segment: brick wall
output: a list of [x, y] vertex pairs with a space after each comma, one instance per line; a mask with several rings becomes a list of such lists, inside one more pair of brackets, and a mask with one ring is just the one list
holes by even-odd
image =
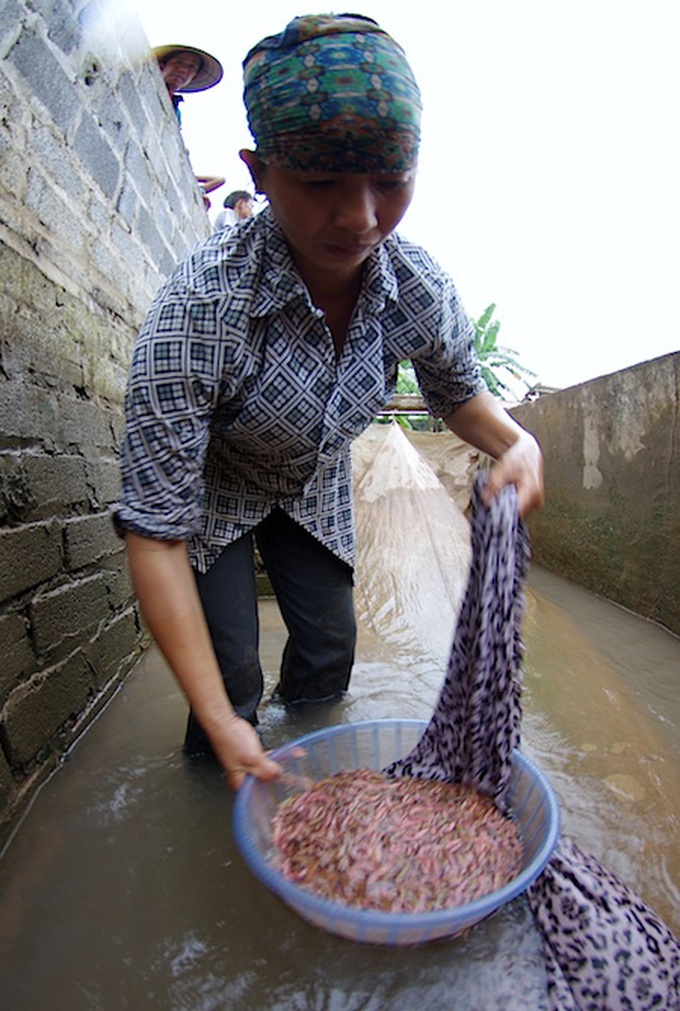
[[112, 531], [107, 511], [118, 490], [117, 455], [125, 380], [134, 337], [154, 291], [179, 257], [210, 229], [174, 115], [139, 23], [107, 24], [117, 5], [61, 0], [0, 0], [0, 521], [0, 833], [8, 827], [34, 791], [135, 662], [146, 641], [132, 595], [121, 544]]

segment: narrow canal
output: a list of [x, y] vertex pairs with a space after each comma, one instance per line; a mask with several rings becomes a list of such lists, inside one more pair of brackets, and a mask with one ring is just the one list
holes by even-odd
[[[539, 1011], [547, 1007], [541, 943], [525, 900], [521, 898], [461, 938], [409, 949], [362, 946], [322, 933], [300, 920], [250, 876], [232, 842], [230, 823], [232, 799], [216, 768], [186, 763], [180, 751], [186, 707], [160, 656], [152, 649], [40, 794], [0, 858], [0, 991], [7, 1011], [146, 1009], [219, 1011], [442, 1011]], [[680, 699], [680, 638], [533, 565], [530, 573], [525, 614], [524, 748], [549, 776], [561, 802], [563, 829], [637, 891], [677, 934], [680, 930]], [[271, 702], [262, 707], [262, 723], [268, 747], [334, 723], [399, 716], [428, 718], [437, 696], [452, 630], [450, 619], [465, 580], [458, 574], [446, 581], [446, 550], [465, 558], [466, 545], [455, 520], [442, 557], [441, 537], [421, 538], [412, 510], [422, 514], [424, 493], [435, 531], [447, 508], [436, 490], [410, 478], [393, 486], [391, 498], [363, 491], [382, 515], [373, 545], [364, 540], [357, 572], [357, 608], [360, 618], [359, 654], [350, 693], [337, 705], [290, 714]], [[284, 633], [275, 602], [261, 601], [262, 638], [268, 697], [275, 682]], [[375, 564], [387, 536], [418, 547], [412, 571]], [[398, 531], [394, 516], [408, 505], [409, 522]]]

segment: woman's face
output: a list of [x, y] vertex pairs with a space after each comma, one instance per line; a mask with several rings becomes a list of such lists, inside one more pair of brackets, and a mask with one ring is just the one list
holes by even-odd
[[398, 225], [410, 204], [414, 192], [415, 171], [391, 174], [371, 174], [299, 171], [264, 165], [253, 152], [245, 151], [240, 154], [251, 170], [257, 188], [266, 194], [275, 216], [286, 236], [296, 263], [304, 279], [324, 277], [334, 281], [353, 280], [369, 255]]
[[171, 95], [185, 87], [194, 79], [201, 67], [201, 58], [197, 55], [189, 52], [182, 51], [173, 54], [159, 66], [167, 88]]

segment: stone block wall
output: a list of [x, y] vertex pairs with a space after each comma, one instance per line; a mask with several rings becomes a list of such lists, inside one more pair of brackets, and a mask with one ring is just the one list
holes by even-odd
[[680, 353], [674, 353], [545, 397], [512, 410], [517, 420], [536, 435], [545, 453], [546, 506], [542, 512], [532, 515], [530, 526], [534, 558], [548, 569], [680, 634]]
[[107, 509], [118, 493], [117, 457], [126, 374], [135, 336], [155, 289], [187, 249], [210, 229], [170, 102], [137, 20], [119, 21], [114, 0], [0, 0], [0, 836], [137, 659], [146, 640], [131, 590], [122, 547], [111, 526]]

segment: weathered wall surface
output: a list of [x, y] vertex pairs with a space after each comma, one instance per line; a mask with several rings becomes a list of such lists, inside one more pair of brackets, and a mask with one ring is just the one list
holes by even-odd
[[145, 640], [131, 591], [120, 541], [113, 534], [107, 511], [118, 490], [117, 454], [126, 373], [135, 334], [157, 286], [179, 257], [210, 229], [171, 107], [139, 24], [107, 25], [107, 12], [117, 5], [61, 0], [0, 0], [0, 485], [0, 830], [12, 817], [138, 657]]
[[545, 567], [680, 634], [680, 352], [556, 393], [512, 410], [515, 418], [537, 436], [545, 453], [546, 507], [529, 522], [535, 560]]

